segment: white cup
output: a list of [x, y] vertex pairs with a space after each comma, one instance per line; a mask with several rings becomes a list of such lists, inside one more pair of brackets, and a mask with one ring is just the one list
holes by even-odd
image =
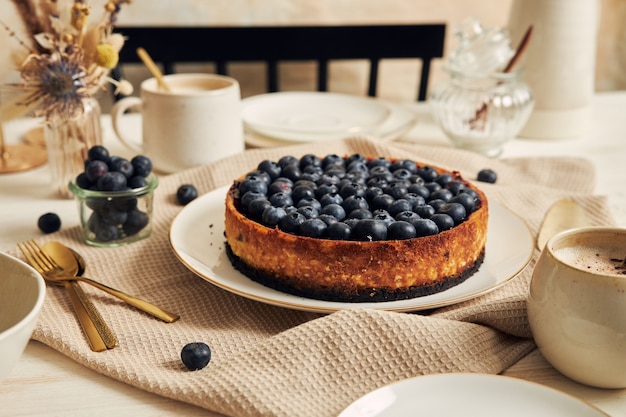
[[[145, 79], [141, 85], [141, 97], [126, 97], [114, 104], [111, 114], [113, 128], [120, 141], [133, 151], [147, 156], [151, 159], [156, 170], [166, 173], [170, 173], [213, 162], [217, 160], [244, 151], [244, 144], [240, 89], [238, 82], [233, 78], [212, 74], [175, 74], [163, 77], [171, 92], [159, 88], [156, 78]], [[127, 134], [123, 120], [125, 112], [132, 108], [141, 110], [142, 132], [141, 138], [132, 138]]]
[[626, 256], [626, 228], [586, 227], [559, 233], [548, 241], [538, 260], [533, 273], [527, 305], [529, 322], [536, 343], [546, 360], [567, 377], [584, 384], [602, 388], [626, 388], [626, 270], [623, 263]]

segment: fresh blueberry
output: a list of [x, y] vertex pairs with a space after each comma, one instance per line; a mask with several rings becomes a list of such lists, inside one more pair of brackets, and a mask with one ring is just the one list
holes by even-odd
[[328, 226], [324, 221], [318, 218], [312, 218], [304, 221], [300, 227], [300, 234], [307, 237], [318, 238], [323, 236]]
[[465, 208], [467, 214], [471, 213], [475, 210], [476, 204], [476, 200], [470, 193], [462, 192], [452, 198], [451, 203], [457, 203], [462, 204]]
[[327, 228], [326, 232], [326, 236], [330, 239], [337, 240], [349, 240], [351, 236], [351, 227], [347, 224], [343, 222], [335, 222], [337, 223], [330, 224]]
[[417, 236], [416, 228], [411, 223], [404, 221], [396, 221], [388, 225], [388, 233], [387, 238], [393, 240], [409, 239], [413, 238]]
[[429, 218], [434, 222], [435, 222], [437, 226], [440, 231], [445, 231], [453, 228], [455, 224], [454, 219], [450, 215], [442, 213], [437, 213]]
[[97, 186], [98, 190], [103, 191], [121, 191], [127, 188], [127, 180], [125, 175], [120, 172], [107, 172], [99, 178], [97, 182]]
[[88, 220], [87, 225], [89, 230], [95, 234], [95, 240], [102, 242], [107, 242], [118, 239], [120, 233], [118, 227], [114, 225], [103, 222], [97, 212], [93, 212]]
[[293, 188], [292, 193], [292, 199], [296, 202], [302, 199], [310, 199], [315, 198], [315, 190], [305, 185], [298, 185]]
[[339, 205], [343, 203], [344, 199], [338, 194], [334, 192], [330, 192], [318, 198], [322, 206], [325, 206], [331, 204]]
[[391, 165], [391, 161], [384, 157], [379, 157], [369, 161], [368, 164], [369, 167], [372, 168], [376, 166], [382, 166], [388, 169]]
[[336, 184], [322, 184], [318, 186], [319, 187], [315, 190], [315, 194], [316, 198], [320, 199], [328, 195], [331, 196], [336, 196], [340, 198], [341, 200], [339, 203], [344, 200], [343, 199], [338, 193], [338, 188]]
[[105, 174], [109, 172], [109, 166], [105, 162], [98, 160], [92, 160], [86, 167], [84, 172], [87, 178], [91, 183], [95, 183]]
[[462, 204], [458, 203], [447, 203], [440, 207], [437, 211], [437, 213], [442, 214], [446, 214], [450, 216], [453, 220], [455, 225], [459, 224], [465, 220], [467, 216], [467, 213], [465, 208]]
[[399, 213], [393, 218], [397, 221], [405, 221], [411, 223], [417, 220], [421, 219], [421, 217], [416, 213], [412, 211], [404, 211]]
[[[110, 204], [118, 210], [127, 212], [136, 208], [138, 204], [138, 199], [132, 195], [127, 197], [115, 197], [110, 200]], [[101, 198], [97, 200], [102, 200]]]
[[322, 167], [326, 168], [327, 167], [331, 165], [339, 166], [340, 167], [344, 165], [344, 161], [342, 157], [336, 154], [330, 154], [325, 156], [322, 160]]
[[418, 168], [415, 162], [411, 160], [407, 159], [404, 159], [393, 162], [390, 168], [393, 171], [400, 169], [405, 169], [412, 173], [417, 173]]
[[371, 219], [362, 219], [357, 222], [354, 227], [352, 231], [352, 235], [355, 239], [363, 241], [376, 241], [385, 240], [387, 237], [387, 225], [383, 221]]
[[424, 166], [419, 168], [416, 172], [426, 183], [431, 182], [432, 182], [436, 179], [439, 174], [438, 173], [433, 167], [429, 166]]
[[240, 201], [241, 205], [247, 210], [248, 209], [251, 202], [258, 199], [266, 199], [266, 195], [262, 193], [254, 191], [249, 191], [247, 192], [241, 196]]
[[264, 179], [260, 177], [254, 176], [249, 176], [241, 181], [238, 187], [239, 193], [240, 195], [244, 195], [246, 193], [250, 191], [259, 192], [257, 193], [267, 194], [268, 190], [268, 186]]
[[149, 218], [146, 212], [138, 210], [132, 210], [128, 212], [127, 219], [122, 228], [127, 236], [131, 236], [136, 234], [147, 226], [149, 222]]
[[400, 199], [404, 197], [408, 192], [408, 187], [404, 184], [400, 182], [393, 182], [395, 183], [390, 183], [384, 190], [385, 193], [390, 195], [395, 199]]
[[453, 195], [451, 191], [447, 189], [443, 188], [442, 189], [432, 192], [429, 198], [430, 200], [434, 200], [439, 199], [443, 200], [446, 202], [450, 202], [453, 197]]
[[314, 208], [318, 211], [322, 209], [322, 206], [320, 202], [314, 198], [306, 198], [298, 201], [297, 205], [296, 203], [296, 208], [298, 208], [306, 206], [310, 206]]
[[61, 218], [55, 213], [49, 212], [40, 216], [38, 220], [38, 227], [42, 232], [47, 234], [55, 232], [59, 230], [61, 226]]
[[271, 206], [271, 203], [265, 198], [261, 199], [258, 199], [251, 201], [247, 209], [251, 216], [256, 218], [260, 218], [262, 214], [265, 209]]
[[277, 225], [283, 217], [285, 217], [287, 214], [286, 210], [282, 207], [270, 206], [264, 210], [261, 216], [262, 222], [268, 226], [273, 227]]
[[282, 192], [278, 192], [274, 194], [273, 194], [269, 197], [269, 201], [271, 202], [273, 206], [278, 207], [284, 207], [291, 206], [294, 204], [290, 194], [289, 194]]
[[113, 225], [121, 225], [125, 223], [128, 217], [128, 212], [119, 210], [111, 204], [106, 206], [99, 212], [102, 222]]
[[354, 210], [361, 209], [369, 209], [369, 205], [365, 197], [356, 195], [351, 195], [343, 199], [342, 205], [346, 212], [348, 213]]
[[319, 211], [315, 208], [311, 206], [302, 206], [297, 208], [297, 212], [301, 213], [301, 214], [307, 219], [317, 218], [319, 215]]
[[208, 345], [202, 342], [194, 342], [185, 345], [181, 351], [181, 360], [188, 370], [193, 371], [202, 369], [207, 366], [211, 359], [211, 351]]
[[153, 166], [151, 159], [143, 155], [137, 155], [131, 159], [131, 163], [134, 169], [134, 175], [138, 176], [147, 177], [151, 173]]
[[354, 195], [364, 197], [366, 193], [367, 188], [365, 184], [355, 182], [351, 182], [341, 187], [339, 192], [341, 196], [345, 199], [350, 196]]
[[296, 157], [291, 155], [286, 155], [288, 156], [284, 156], [279, 159], [278, 164], [281, 168], [284, 168], [289, 165], [298, 165], [299, 161]]
[[325, 222], [327, 226], [334, 223], [338, 222], [339, 220], [335, 217], [329, 214], [320, 214], [317, 218]]
[[[433, 199], [435, 200], [430, 200], [427, 205], [433, 207], [435, 210], [436, 212], [441, 207], [448, 203], [444, 200], [440, 199]], [[421, 217], [425, 217], [427, 216], [423, 216]]]
[[296, 181], [300, 179], [302, 175], [302, 171], [300, 169], [298, 165], [292, 164], [293, 165], [288, 165], [283, 168], [282, 169], [281, 175], [286, 178], [287, 178], [292, 181]]
[[198, 197], [198, 192], [194, 185], [190, 184], [183, 184], [177, 189], [176, 196], [177, 201], [181, 205], [185, 205], [189, 203]]
[[412, 193], [407, 193], [404, 197], [405, 200], [409, 201], [411, 205], [411, 209], [413, 209], [417, 207], [422, 206], [426, 204], [425, 198], [422, 196], [418, 194]]
[[266, 172], [273, 179], [274, 179], [278, 178], [281, 174], [282, 169], [281, 168], [279, 164], [273, 161], [269, 160], [265, 160], [261, 162], [260, 162], [257, 168], [258, 170]]
[[99, 145], [95, 145], [88, 150], [88, 159], [91, 161], [96, 161], [96, 160], [104, 162], [108, 164], [110, 157], [109, 151], [103, 146]]
[[351, 211], [347, 213], [346, 219], [369, 219], [373, 218], [373, 214], [370, 210], [362, 208], [358, 209], [356, 209]]
[[415, 207], [413, 211], [418, 215], [423, 218], [430, 218], [436, 211], [434, 207], [428, 204], [427, 205], [419, 206], [420, 207]]
[[111, 160], [109, 164], [109, 171], [120, 172], [125, 175], [126, 178], [129, 179], [134, 175], [134, 168], [131, 162], [124, 158], [118, 157]]
[[447, 173], [443, 173], [437, 176], [434, 181], [443, 187], [448, 183], [453, 180], [453, 176], [451, 174]]
[[416, 237], [422, 237], [426, 236], [435, 235], [439, 233], [439, 229], [437, 225], [433, 220], [427, 219], [420, 219], [412, 222], [412, 223], [416, 230]]
[[390, 213], [384, 210], [377, 210], [372, 213], [372, 218], [375, 220], [379, 220], [383, 222], [388, 226], [394, 222], [395, 222], [395, 220]]
[[462, 181], [457, 180], [453, 180], [447, 183], [446, 183], [444, 188], [448, 189], [456, 196], [466, 188], [466, 185], [461, 182]]
[[307, 167], [312, 166], [317, 167], [321, 167], [322, 165], [322, 161], [317, 155], [313, 154], [306, 154], [300, 158], [300, 169], [303, 170]]
[[324, 214], [331, 215], [340, 221], [346, 218], [346, 212], [345, 210], [341, 205], [333, 203], [325, 205], [321, 210], [321, 213]]
[[128, 187], [132, 189], [141, 188], [147, 186], [148, 182], [144, 176], [134, 175], [134, 176], [130, 178], [127, 182]]
[[77, 186], [84, 189], [88, 189], [92, 187], [93, 183], [88, 179], [86, 173], [82, 172], [76, 176], [75, 182]]
[[421, 196], [425, 199], [429, 198], [430, 196], [430, 190], [427, 188], [422, 184], [411, 184], [408, 189], [410, 195], [411, 194], [415, 194]]
[[267, 191], [268, 195], [271, 195], [280, 192], [291, 194], [294, 184], [292, 180], [285, 177], [278, 178], [270, 184]]
[[391, 195], [387, 194], [381, 194], [383, 195], [378, 195], [373, 198], [371, 208], [375, 210], [377, 209], [381, 209], [388, 210], [390, 206], [395, 200]]
[[405, 211], [410, 211], [414, 208], [413, 207], [412, 203], [406, 199], [402, 198], [396, 200], [392, 203], [390, 205], [387, 211], [388, 211], [390, 215], [395, 217], [398, 213]]
[[494, 170], [490, 169], [483, 169], [478, 172], [477, 179], [479, 181], [489, 183], [495, 183], [497, 180], [497, 174]]
[[305, 221], [307, 219], [303, 214], [296, 211], [288, 214], [279, 221], [278, 226], [281, 230], [287, 233], [298, 234], [300, 231], [300, 227]]

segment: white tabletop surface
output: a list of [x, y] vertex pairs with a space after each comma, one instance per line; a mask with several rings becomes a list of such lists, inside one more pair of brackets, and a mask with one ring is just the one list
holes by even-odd
[[[210, 414], [205, 410], [143, 391], [92, 371], [39, 342], [31, 341], [16, 366], [0, 384], [0, 416], [181, 416], [200, 416]], [[506, 145], [502, 157], [533, 156], [572, 156], [589, 158], [597, 168], [597, 194], [609, 195], [609, 205], [619, 226], [626, 227], [626, 188], [623, 184], [626, 172], [626, 92], [596, 94], [592, 106], [592, 123], [589, 131], [579, 138], [562, 140], [515, 139]], [[49, 211], [56, 212], [62, 218], [62, 227], [67, 228], [78, 224], [75, 201], [58, 198], [50, 186], [50, 173], [47, 165], [19, 173], [0, 174], [0, 252], [14, 248], [16, 243], [42, 235], [37, 226], [38, 216]], [[626, 416], [626, 390], [607, 390], [590, 388], [576, 383], [562, 376], [545, 361], [537, 349], [503, 373], [539, 383], [558, 389], [587, 401], [612, 416]], [[446, 146], [450, 146], [440, 129], [434, 125], [425, 105], [421, 103], [406, 104], [419, 113], [419, 122], [399, 140]], [[36, 123], [32, 119], [7, 123], [3, 128], [9, 143], [16, 141]], [[105, 144], [113, 154], [130, 157], [135, 153], [125, 149], [114, 139], [109, 119], [104, 116]]]

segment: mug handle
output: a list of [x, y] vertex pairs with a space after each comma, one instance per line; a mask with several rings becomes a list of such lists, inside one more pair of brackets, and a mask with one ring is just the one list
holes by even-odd
[[115, 103], [111, 110], [111, 120], [113, 129], [118, 139], [128, 148], [132, 151], [139, 153], [143, 153], [141, 139], [131, 139], [123, 133], [120, 123], [122, 117], [127, 110], [133, 108], [141, 109], [142, 101], [139, 97], [125, 97]]

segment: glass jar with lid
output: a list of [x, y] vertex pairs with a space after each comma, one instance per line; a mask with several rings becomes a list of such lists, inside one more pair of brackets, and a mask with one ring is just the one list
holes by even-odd
[[502, 151], [503, 144], [512, 139], [521, 131], [530, 116], [534, 103], [533, 97], [529, 87], [521, 80], [519, 71], [480, 73], [467, 72], [455, 67], [447, 66], [446, 71], [449, 76], [448, 80], [432, 89], [429, 100], [434, 117], [446, 135], [456, 147], [470, 150], [492, 157], [498, 156]]

